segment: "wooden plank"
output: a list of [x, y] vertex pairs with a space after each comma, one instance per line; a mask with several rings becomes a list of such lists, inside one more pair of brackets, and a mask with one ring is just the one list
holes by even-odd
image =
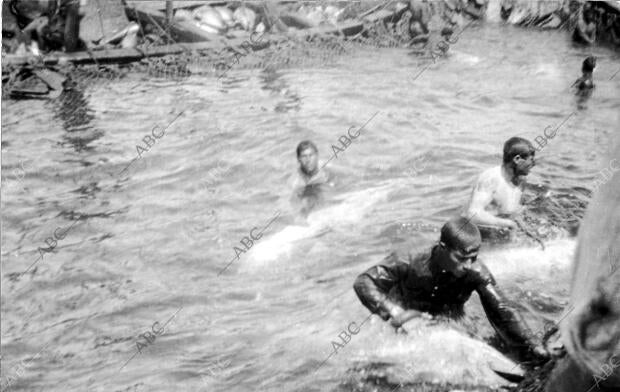
[[[159, 46], [148, 51], [142, 51], [135, 48], [117, 49], [110, 49], [99, 51], [93, 51], [92, 56], [86, 52], [78, 52], [70, 53], [58, 52], [45, 56], [42, 61], [47, 65], [54, 65], [60, 62], [71, 62], [77, 64], [100, 63], [124, 63], [136, 61], [146, 57], [159, 57], [171, 54], [177, 54], [188, 51], [212, 49], [220, 49], [230, 46], [240, 46], [247, 38], [238, 38], [226, 42], [216, 42], [212, 41], [178, 44], [174, 44]], [[34, 56], [25, 56], [3, 55], [2, 61], [6, 64], [15, 65], [27, 64]], [[266, 40], [265, 44], [259, 47], [269, 46]]]
[[294, 35], [301, 36], [305, 36], [321, 34], [340, 34], [346, 36], [351, 36], [357, 34], [362, 31], [364, 27], [363, 23], [355, 21], [350, 21], [352, 22], [343, 23], [337, 26], [323, 26], [295, 31]]
[[[165, 0], [153, 0], [149, 1], [139, 0], [127, 0], [126, 2], [128, 7], [133, 8], [138, 7], [146, 11], [153, 12], [161, 12], [166, 10]], [[203, 5], [222, 6], [228, 3], [224, 1], [208, 0], [175, 0], [173, 6], [174, 10], [182, 8], [196, 8]]]
[[366, 22], [370, 23], [374, 23], [380, 21], [386, 22], [391, 20], [397, 13], [397, 11], [388, 10], [382, 9], [366, 16], [362, 19]]
[[48, 69], [38, 69], [33, 71], [33, 73], [53, 90], [58, 90], [63, 91], [63, 84], [66, 79], [67, 78], [63, 75]]
[[391, 1], [387, 2], [389, 3], [383, 4], [379, 4], [361, 13], [358, 17], [363, 18], [370, 14], [371, 14], [379, 9], [382, 9], [386, 7], [393, 2]]
[[166, 19], [166, 23], [172, 23], [174, 14], [173, 1], [171, 0], [166, 0], [166, 7], [165, 11]]
[[[152, 48], [147, 51], [143, 51], [136, 48], [116, 49], [105, 49], [100, 51], [84, 52], [77, 52], [71, 53], [57, 52], [43, 57], [43, 63], [47, 65], [54, 65], [60, 62], [71, 62], [77, 64], [100, 63], [124, 63], [141, 60], [146, 57], [159, 57], [171, 54], [177, 54], [188, 51], [203, 50], [218, 50], [227, 47], [238, 47], [245, 41], [249, 41], [249, 32], [246, 36], [227, 40], [209, 41], [165, 45]], [[335, 27], [329, 26], [324, 26], [296, 31], [290, 35], [298, 37], [303, 37], [320, 34], [339, 34], [350, 36], [357, 34], [363, 30], [363, 23], [351, 21]], [[253, 46], [258, 50], [268, 46], [272, 43], [286, 41], [288, 36], [280, 34], [264, 34], [261, 45]], [[15, 65], [27, 64], [35, 56], [19, 56], [6, 54], [1, 57], [4, 64]]]

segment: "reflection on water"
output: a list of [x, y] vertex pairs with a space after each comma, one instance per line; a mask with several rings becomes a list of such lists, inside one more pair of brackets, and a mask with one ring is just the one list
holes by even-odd
[[68, 132], [74, 132], [88, 129], [88, 126], [94, 118], [94, 113], [82, 91], [76, 88], [65, 90], [61, 96], [56, 100], [53, 101], [53, 110], [56, 118], [62, 121], [64, 129]]
[[[467, 330], [477, 340], [466, 340], [452, 326], [420, 328], [407, 337], [397, 335], [384, 323], [373, 317], [352, 341], [315, 373], [316, 368], [332, 351], [331, 341], [351, 322], [368, 317], [351, 288], [355, 276], [394, 249], [425, 248], [438, 240], [437, 228], [466, 204], [472, 182], [482, 170], [500, 163], [498, 154], [505, 140], [514, 135], [532, 139], [575, 108], [575, 96], [568, 89], [587, 52], [570, 46], [563, 35], [489, 25], [466, 30], [448, 53], [412, 83], [410, 79], [419, 61], [400, 49], [353, 50], [348, 62], [315, 69], [232, 70], [219, 81], [198, 75], [178, 83], [131, 74], [121, 81], [69, 91], [55, 101], [3, 102], [2, 185], [17, 181], [24, 187], [2, 187], [2, 375], [16, 374], [15, 365], [28, 361], [12, 386], [15, 390], [217, 390], [224, 391], [393, 389], [396, 385], [416, 383], [404, 364], [417, 364], [415, 376], [447, 381], [464, 374], [484, 387], [490, 376], [482, 358], [494, 336], [475, 297], [466, 309]], [[531, 174], [528, 207], [535, 225], [558, 228], [545, 250], [524, 241], [480, 251], [508, 297], [520, 300], [527, 321], [536, 329], [559, 316], [565, 304], [573, 239], [562, 239], [579, 220], [592, 186], [616, 130], [618, 80], [607, 80], [618, 68], [618, 55], [595, 47], [599, 61], [595, 78], [597, 86], [586, 103], [539, 155], [541, 160]], [[339, 177], [338, 191], [306, 226], [292, 226], [284, 219], [275, 222], [251, 251], [215, 278], [232, 254], [231, 249], [258, 224], [270, 220], [290, 191], [284, 183], [294, 166], [294, 148], [301, 140], [312, 138], [323, 152], [350, 126], [359, 125], [380, 110], [361, 138], [329, 165]], [[118, 369], [134, 352], [138, 335], [182, 306], [183, 310], [162, 336], [119, 373]], [[155, 125], [167, 123], [179, 109], [186, 112], [122, 178], [117, 174], [135, 157], [136, 147]], [[36, 256], [36, 250], [59, 227], [63, 228], [80, 221], [32, 273], [18, 278]], [[18, 179], [6, 173], [26, 162]]]
[[592, 95], [594, 90], [592, 89], [587, 89], [583, 90], [577, 90], [576, 95], [576, 105], [579, 110], [583, 110], [587, 109], [587, 103], [589, 99]]
[[259, 77], [261, 81], [261, 87], [277, 96], [284, 96], [284, 102], [278, 102], [275, 107], [275, 111], [279, 113], [285, 113], [292, 110], [299, 111], [301, 107], [301, 99], [291, 88], [287, 83], [285, 77], [285, 70], [281, 70], [271, 67], [267, 67], [260, 72]]

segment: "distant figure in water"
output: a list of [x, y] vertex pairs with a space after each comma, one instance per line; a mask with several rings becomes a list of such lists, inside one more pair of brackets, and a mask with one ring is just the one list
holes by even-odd
[[431, 10], [427, 0], [412, 0], [408, 2], [408, 7], [412, 15], [410, 20], [409, 29], [411, 44], [426, 43], [429, 38], [429, 24], [431, 17]]
[[535, 148], [528, 140], [518, 137], [513, 137], [504, 143], [502, 165], [485, 170], [478, 178], [474, 187], [468, 204], [465, 209], [464, 215], [483, 230], [483, 234], [500, 229], [511, 229], [524, 228], [523, 222], [516, 215], [522, 211], [521, 201], [526, 177], [535, 165]]
[[297, 171], [293, 176], [290, 181], [293, 192], [291, 200], [292, 204], [300, 206], [300, 213], [305, 217], [324, 201], [324, 186], [333, 186], [330, 176], [324, 169], [319, 169], [318, 162], [318, 150], [316, 146], [313, 142], [307, 140], [299, 143], [296, 150], [299, 167]]
[[464, 13], [468, 15], [474, 19], [484, 19], [486, 15], [486, 11], [488, 7], [488, 0], [467, 0], [463, 9]]
[[582, 63], [582, 76], [578, 79], [577, 79], [573, 85], [578, 89], [578, 92], [588, 91], [594, 88], [593, 77], [593, 71], [596, 66], [596, 58], [592, 56], [588, 56]]
[[495, 279], [484, 264], [477, 259], [481, 240], [480, 232], [476, 226], [465, 218], [459, 217], [449, 221], [442, 227], [439, 242], [428, 251], [417, 255], [409, 254], [406, 259], [400, 259], [394, 251], [379, 264], [369, 269], [356, 278], [354, 289], [363, 305], [397, 328], [412, 318], [442, 315], [458, 319], [464, 315], [464, 305], [474, 291], [477, 292], [485, 312], [491, 324], [502, 339], [523, 358], [543, 359], [548, 357], [548, 351], [538, 342], [534, 341], [531, 331], [520, 315], [507, 301], [496, 285]]
[[9, 9], [16, 17], [18, 26], [21, 30], [18, 34], [19, 40], [25, 40], [28, 45], [33, 38], [37, 41], [38, 48], [44, 51], [60, 50], [64, 49], [68, 52], [73, 52], [84, 47], [84, 42], [79, 39], [80, 21], [84, 15], [80, 10], [80, 0], [75, 0], [7, 0]]
[[572, 37], [574, 42], [587, 45], [592, 45], [595, 43], [596, 35], [596, 27], [594, 15], [594, 11], [589, 3], [585, 2], [578, 13], [576, 26]]

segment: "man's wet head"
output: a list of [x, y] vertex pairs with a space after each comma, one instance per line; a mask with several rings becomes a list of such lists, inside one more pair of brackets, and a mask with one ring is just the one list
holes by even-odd
[[458, 277], [464, 275], [468, 269], [471, 269], [477, 258], [481, 242], [481, 236], [477, 226], [464, 217], [459, 217], [449, 221], [442, 227], [439, 245], [436, 249], [433, 259], [441, 269], [445, 270]]
[[503, 152], [503, 162], [504, 166], [512, 170], [512, 172], [515, 177], [520, 176], [527, 176], [529, 172], [535, 165], [535, 149], [531, 142], [526, 139], [518, 137], [513, 137], [505, 142]]
[[300, 165], [300, 169], [305, 175], [310, 176], [315, 175], [318, 171], [318, 150], [316, 146], [313, 142], [308, 140], [300, 142], [297, 148], [297, 158]]
[[592, 56], [589, 56], [583, 61], [582, 66], [582, 73], [587, 74], [592, 74], [594, 69], [596, 66], [596, 57]]

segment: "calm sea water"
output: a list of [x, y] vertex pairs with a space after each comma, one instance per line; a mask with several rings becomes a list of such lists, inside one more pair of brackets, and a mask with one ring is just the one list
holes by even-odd
[[[590, 50], [571, 46], [566, 33], [529, 31], [491, 24], [467, 29], [445, 57], [412, 80], [428, 62], [399, 49], [359, 49], [325, 67], [277, 70], [233, 70], [220, 82], [199, 75], [177, 83], [132, 73], [120, 81], [94, 84], [85, 90], [54, 101], [2, 101], [2, 386], [18, 391], [209, 391], [392, 390], [399, 382], [414, 383], [416, 379], [381, 377], [381, 365], [410, 363], [429, 368], [433, 379], [445, 383], [479, 365], [454, 352], [446, 359], [440, 350], [413, 351], [405, 339], [372, 317], [335, 356], [332, 343], [351, 322], [360, 325], [368, 315], [351, 290], [355, 277], [393, 249], [424, 248], [436, 241], [440, 224], [460, 211], [478, 172], [499, 163], [502, 143], [515, 134], [532, 139], [575, 112], [543, 150], [529, 180], [559, 195], [572, 194], [586, 201], [598, 171], [608, 166], [608, 155], [618, 126], [620, 76], [608, 80], [620, 67], [620, 55], [603, 48], [591, 49], [598, 58], [595, 92], [581, 104], [569, 90]], [[574, 238], [555, 239], [544, 252], [533, 244], [486, 248], [482, 257], [534, 329], [560, 316], [567, 302], [569, 268]], [[316, 141], [323, 161], [330, 159], [333, 144], [352, 126], [360, 126], [374, 116], [357, 139], [326, 166], [337, 175], [331, 211], [315, 218], [315, 230], [299, 229], [288, 208], [286, 180], [296, 168], [295, 145], [304, 138]], [[493, 333], [475, 299], [466, 322], [470, 335], [488, 341]], [[236, 261], [234, 248], [255, 228], [263, 231], [261, 251], [243, 253]], [[146, 136], [174, 121], [163, 135], [126, 170]], [[36, 251], [54, 245], [50, 253]]]

